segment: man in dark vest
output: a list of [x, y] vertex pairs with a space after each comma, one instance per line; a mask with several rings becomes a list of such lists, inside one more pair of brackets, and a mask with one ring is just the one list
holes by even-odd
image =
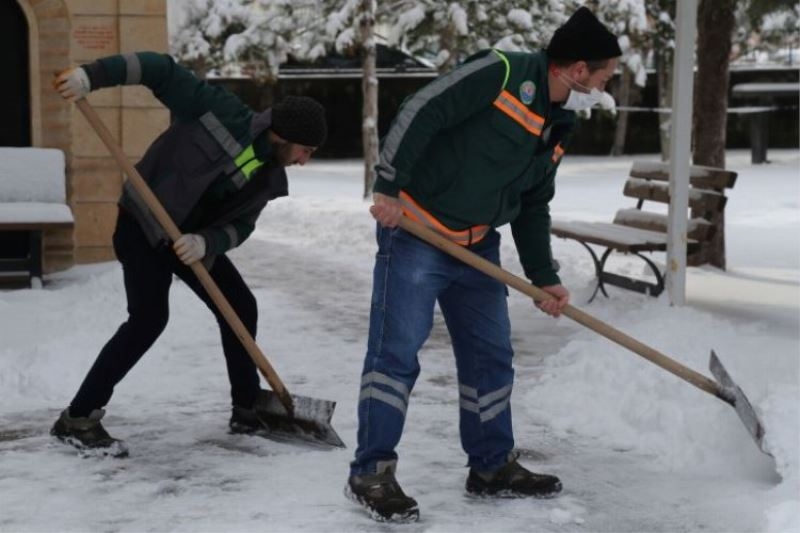
[[290, 96], [264, 112], [256, 113], [229, 91], [198, 79], [168, 56], [147, 51], [107, 57], [61, 73], [53, 83], [64, 98], [74, 100], [85, 97], [90, 91], [120, 85], [145, 85], [170, 111], [174, 122], [152, 143], [136, 167], [184, 235], [173, 244], [131, 184], [124, 184], [113, 242], [115, 254], [122, 265], [129, 316], [103, 348], [67, 409], [63, 411], [50, 432], [55, 436], [80, 449], [118, 456], [128, 455], [125, 444], [109, 435], [100, 423], [114, 388], [162, 333], [168, 321], [168, 295], [174, 274], [185, 282], [211, 309], [219, 324], [232, 395], [231, 431], [247, 433], [261, 429], [260, 415], [266, 401], [255, 365], [188, 265], [201, 260], [252, 336], [256, 336], [258, 303], [226, 252], [242, 243], [253, 232], [257, 218], [269, 201], [289, 194], [285, 166], [305, 164], [327, 136], [324, 107], [311, 98]]
[[415, 521], [419, 514], [416, 500], [405, 495], [395, 476], [398, 455], [395, 450], [401, 438], [411, 392], [420, 371], [417, 354], [432, 328], [434, 308], [438, 302], [451, 337], [457, 366], [461, 444], [468, 458], [467, 493], [477, 496], [552, 497], [562, 489], [557, 476], [530, 472], [516, 460], [510, 403], [514, 375], [509, 316], [504, 285], [397, 227], [400, 217], [406, 216], [426, 225], [495, 264], [499, 264], [500, 234], [494, 229], [508, 223], [527, 278], [554, 297], [538, 306], [545, 312], [557, 317], [569, 300], [568, 290], [561, 285], [550, 251], [548, 204], [555, 192], [555, 173], [572, 135], [576, 109], [586, 109], [599, 101], [622, 53], [616, 39], [588, 9], [580, 8], [553, 36], [546, 50], [530, 53], [488, 50], [475, 54], [462, 65], [427, 85], [405, 102], [382, 144], [371, 211], [377, 223], [378, 252], [375, 263], [369, 338], [362, 375], [358, 409], [358, 446], [344, 493], [367, 509], [374, 519], [389, 521]]

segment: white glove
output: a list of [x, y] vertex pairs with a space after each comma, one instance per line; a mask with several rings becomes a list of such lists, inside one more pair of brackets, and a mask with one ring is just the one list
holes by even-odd
[[600, 98], [599, 105], [602, 109], [611, 111], [616, 115], [616, 103], [612, 95], [607, 92], [603, 91]]
[[173, 247], [175, 252], [184, 264], [189, 265], [201, 259], [205, 256], [206, 248], [206, 244], [205, 240], [201, 235], [195, 234], [184, 234], [175, 242]]
[[63, 98], [74, 102], [83, 98], [91, 91], [91, 85], [88, 76], [83, 68], [79, 67], [75, 67], [64, 71], [58, 74], [53, 83], [55, 89], [60, 93]]

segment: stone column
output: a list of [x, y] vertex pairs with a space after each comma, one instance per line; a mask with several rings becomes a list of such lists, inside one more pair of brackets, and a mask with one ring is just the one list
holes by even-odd
[[[68, 157], [70, 173], [70, 201], [76, 221], [75, 230], [75, 260], [80, 263], [110, 260], [114, 257], [111, 242], [117, 211], [116, 203], [119, 197], [123, 177], [112, 157], [77, 109], [70, 107], [72, 140]], [[70, 16], [70, 58], [73, 65], [90, 62], [102, 56], [146, 50], [167, 52], [166, 0], [66, 0]], [[151, 141], [168, 126], [169, 113], [152, 95], [148, 89], [138, 86], [110, 88], [91, 93], [88, 99], [133, 162], [138, 161]]]
[[[17, 0], [26, 18], [29, 36], [29, 70], [31, 93], [31, 128], [33, 147], [58, 148], [64, 152], [68, 161], [71, 142], [69, 109], [52, 89], [51, 82], [53, 74], [69, 63], [69, 15], [65, 2], [61, 0]], [[44, 271], [49, 272], [66, 268], [73, 264], [74, 243], [72, 230], [46, 230], [43, 235], [43, 247]], [[70, 175], [67, 167], [66, 186], [69, 199]]]

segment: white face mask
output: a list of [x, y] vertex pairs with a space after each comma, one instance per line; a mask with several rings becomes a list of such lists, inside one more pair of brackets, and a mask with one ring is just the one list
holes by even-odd
[[574, 89], [565, 82], [569, 89], [568, 99], [562, 104], [562, 108], [575, 111], [588, 109], [598, 104], [607, 109], [611, 109], [615, 107], [614, 99], [609, 94], [594, 88], [590, 89], [571, 79], [562, 75], [563, 78], [582, 88], [589, 92], [581, 92]]
[[588, 93], [579, 92], [571, 88], [567, 100], [562, 105], [562, 109], [575, 110], [573, 111], [588, 109], [601, 102], [604, 94], [597, 89], [593, 89]]

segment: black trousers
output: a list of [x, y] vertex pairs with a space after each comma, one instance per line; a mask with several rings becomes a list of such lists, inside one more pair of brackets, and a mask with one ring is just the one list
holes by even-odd
[[[128, 318], [102, 349], [70, 405], [71, 416], [86, 416], [94, 409], [103, 407], [109, 402], [115, 387], [153, 344], [167, 326], [169, 313], [168, 296], [174, 273], [202, 299], [215, 315], [220, 328], [223, 349], [226, 360], [233, 405], [247, 407], [252, 405], [259, 391], [259, 376], [255, 365], [190, 268], [183, 264], [168, 246], [158, 250], [151, 247], [138, 223], [132, 216], [121, 209], [113, 238], [114, 251], [122, 265], [128, 304]], [[210, 274], [254, 338], [257, 326], [257, 304], [254, 296], [231, 261], [223, 254], [216, 258]]]

